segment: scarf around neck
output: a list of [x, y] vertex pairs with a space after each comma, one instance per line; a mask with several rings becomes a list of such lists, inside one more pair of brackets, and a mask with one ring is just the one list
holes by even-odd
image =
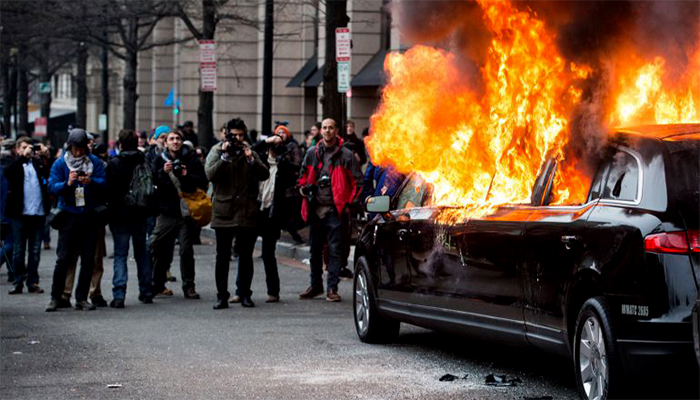
[[93, 170], [93, 165], [90, 159], [87, 154], [86, 154], [81, 157], [74, 157], [70, 151], [66, 151], [64, 158], [67, 165], [70, 171], [80, 171], [84, 172], [88, 175], [91, 175]]

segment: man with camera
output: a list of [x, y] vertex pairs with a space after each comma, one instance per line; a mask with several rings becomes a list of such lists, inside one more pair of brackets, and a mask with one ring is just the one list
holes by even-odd
[[193, 220], [183, 217], [180, 205], [180, 198], [176, 184], [180, 186], [179, 190], [186, 193], [196, 192], [197, 187], [206, 190], [208, 182], [202, 165], [195, 153], [187, 146], [183, 146], [183, 136], [179, 129], [166, 134], [166, 149], [157, 157], [153, 161], [151, 167], [157, 188], [156, 196], [160, 214], [157, 219], [155, 228], [151, 236], [150, 253], [153, 269], [153, 294], [173, 294], [165, 285], [167, 278], [167, 273], [173, 258], [175, 239], [179, 239], [180, 266], [183, 292], [186, 299], [199, 299], [200, 297], [195, 290], [195, 265], [193, 247], [197, 227]]
[[238, 254], [238, 272], [236, 282], [236, 293], [243, 307], [254, 307], [251, 297], [252, 293], [250, 289], [253, 276], [253, 253], [256, 237], [256, 219], [260, 204], [258, 200], [259, 182], [268, 179], [269, 172], [258, 156], [244, 140], [247, 130], [245, 123], [239, 117], [229, 121], [223, 134], [222, 141], [212, 148], [206, 160], [206, 170], [207, 176], [214, 186], [212, 227], [216, 233], [216, 252], [215, 277], [217, 289], [217, 303], [213, 306], [214, 310], [227, 308], [230, 295], [228, 288], [229, 265], [233, 241], [235, 237]]
[[305, 157], [298, 183], [301, 193], [305, 197], [302, 204], [302, 217], [310, 224], [310, 247], [311, 257], [310, 286], [299, 295], [300, 299], [311, 299], [323, 293], [322, 270], [323, 261], [322, 256], [324, 244], [328, 244], [329, 255], [326, 300], [333, 302], [342, 301], [337, 292], [342, 252], [341, 246], [342, 234], [342, 219], [348, 211], [348, 205], [356, 201], [360, 193], [363, 177], [357, 161], [352, 151], [343, 146], [334, 119], [323, 119], [321, 130], [322, 139], [317, 145], [310, 148]]
[[49, 181], [49, 192], [58, 197], [58, 207], [62, 212], [54, 218], [52, 226], [59, 230], [57, 250], [57, 259], [54, 271], [51, 295], [51, 301], [46, 309], [47, 312], [57, 311], [65, 286], [67, 268], [75, 258], [76, 254], [80, 256], [81, 264], [75, 296], [76, 300], [74, 308], [78, 310], [94, 310], [95, 306], [87, 301], [93, 270], [98, 231], [102, 223], [103, 216], [99, 214], [101, 191], [104, 190], [106, 179], [103, 161], [88, 152], [88, 135], [84, 130], [76, 128], [69, 131], [66, 153], [52, 165]]
[[[29, 293], [44, 293], [39, 286], [38, 266], [40, 261], [42, 239], [44, 230], [45, 217], [50, 209], [50, 200], [48, 196], [47, 181], [49, 174], [47, 165], [48, 149], [40, 144], [33, 145], [31, 139], [27, 137], [21, 137], [16, 141], [15, 148], [17, 156], [4, 171], [8, 185], [7, 202], [5, 212], [10, 219], [13, 239], [12, 263], [14, 275], [14, 287], [8, 294], [22, 294], [25, 279]], [[28, 258], [25, 269], [25, 253], [28, 253]]]

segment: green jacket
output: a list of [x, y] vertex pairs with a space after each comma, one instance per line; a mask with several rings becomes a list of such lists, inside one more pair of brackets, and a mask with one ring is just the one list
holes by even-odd
[[205, 165], [205, 171], [209, 180], [213, 185], [213, 217], [211, 223], [211, 228], [242, 227], [256, 227], [257, 212], [260, 205], [258, 201], [259, 182], [269, 178], [269, 170], [262, 162], [256, 152], [252, 152], [254, 160], [250, 164], [244, 154], [226, 161], [221, 158], [221, 142], [212, 147], [207, 157]]

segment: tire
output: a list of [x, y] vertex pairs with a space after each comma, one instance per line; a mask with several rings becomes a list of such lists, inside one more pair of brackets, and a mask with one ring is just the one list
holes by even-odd
[[353, 312], [355, 325], [358, 336], [361, 341], [367, 343], [386, 343], [395, 340], [398, 335], [400, 328], [400, 322], [383, 317], [377, 310], [373, 284], [369, 276], [369, 269], [365, 258], [361, 256], [356, 265], [353, 283]]
[[606, 300], [602, 297], [594, 297], [586, 301], [581, 308], [577, 319], [573, 344], [574, 364], [578, 392], [583, 400], [605, 400], [615, 395], [623, 384], [623, 375], [620, 368], [619, 357], [609, 311]]

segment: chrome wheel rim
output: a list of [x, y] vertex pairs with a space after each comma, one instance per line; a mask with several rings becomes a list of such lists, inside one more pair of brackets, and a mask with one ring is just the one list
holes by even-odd
[[363, 336], [366, 334], [368, 328], [369, 318], [369, 298], [366, 278], [364, 272], [360, 272], [355, 282], [355, 319], [359, 333]]
[[603, 399], [607, 391], [608, 381], [608, 362], [603, 333], [598, 320], [594, 317], [588, 317], [584, 323], [579, 344], [579, 368], [581, 380], [588, 399], [593, 400], [598, 400]]

